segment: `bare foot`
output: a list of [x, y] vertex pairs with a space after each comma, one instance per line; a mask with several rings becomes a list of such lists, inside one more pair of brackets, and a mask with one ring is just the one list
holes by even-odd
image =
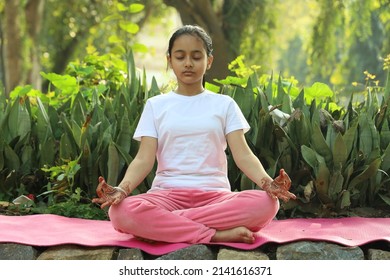
[[215, 234], [211, 239], [212, 242], [237, 242], [246, 243], [250, 244], [255, 242], [255, 237], [254, 233], [247, 228], [242, 226], [241, 227], [231, 228], [233, 229], [221, 230], [217, 230]]

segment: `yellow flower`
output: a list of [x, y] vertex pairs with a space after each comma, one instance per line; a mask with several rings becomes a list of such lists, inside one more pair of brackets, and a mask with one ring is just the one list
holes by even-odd
[[386, 70], [390, 68], [390, 54], [388, 54], [386, 58], [384, 60], [384, 65], [383, 69]]

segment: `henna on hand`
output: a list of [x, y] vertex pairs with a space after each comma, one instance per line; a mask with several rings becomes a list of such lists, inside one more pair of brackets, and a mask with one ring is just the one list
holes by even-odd
[[283, 170], [285, 169], [280, 169], [279, 175], [271, 182], [263, 182], [262, 188], [268, 193], [271, 197], [276, 199], [279, 198], [286, 202], [290, 200], [291, 199], [296, 199], [296, 197], [293, 193], [289, 192], [289, 190], [291, 186], [291, 180], [287, 173]]
[[95, 203], [101, 204], [101, 208], [115, 204], [117, 204], [121, 201], [128, 196], [128, 195], [125, 190], [119, 187], [115, 187], [108, 185], [103, 177], [99, 177], [99, 182], [98, 186], [96, 190], [98, 197], [93, 199], [92, 202]]

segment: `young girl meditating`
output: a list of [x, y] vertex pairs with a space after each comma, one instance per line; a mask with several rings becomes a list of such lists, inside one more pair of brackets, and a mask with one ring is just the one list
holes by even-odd
[[[109, 216], [113, 226], [118, 231], [131, 234], [140, 239], [153, 241], [198, 243], [217, 242], [233, 242], [254, 243], [255, 233], [268, 224], [275, 216], [280, 208], [278, 198], [287, 201], [296, 196], [288, 191], [291, 183], [286, 173], [282, 169], [279, 176], [274, 180], [267, 174], [261, 163], [248, 146], [244, 135], [250, 128], [239, 107], [231, 97], [206, 91], [203, 85], [204, 74], [211, 66], [213, 61], [211, 37], [198, 26], [187, 25], [177, 30], [170, 39], [167, 56], [168, 64], [177, 78], [177, 89], [148, 99], [134, 134], [134, 139], [140, 141], [138, 153], [129, 166], [120, 184], [116, 187], [108, 185], [103, 178], [99, 178], [99, 184], [97, 190], [98, 197], [92, 201], [101, 204], [102, 208], [109, 206]], [[225, 152], [228, 144], [236, 164], [261, 190], [248, 190], [232, 193], [227, 174], [227, 160]], [[151, 171], [157, 158], [158, 164], [154, 180], [149, 192], [137, 195], [130, 195]]]

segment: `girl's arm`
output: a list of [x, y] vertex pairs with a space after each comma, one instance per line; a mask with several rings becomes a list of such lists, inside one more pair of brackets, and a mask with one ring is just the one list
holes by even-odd
[[101, 208], [119, 203], [121, 201], [126, 197], [142, 182], [152, 169], [154, 165], [157, 148], [157, 139], [150, 137], [142, 137], [140, 146], [136, 156], [127, 168], [125, 175], [118, 187], [114, 187], [107, 184], [103, 177], [99, 177], [99, 183], [96, 191], [99, 198], [94, 198], [91, 202], [101, 204]]
[[263, 166], [258, 158], [254, 154], [248, 145], [245, 138], [243, 130], [237, 130], [232, 132], [227, 135], [227, 141], [235, 162], [238, 168], [250, 179], [260, 187], [266, 182], [272, 182], [273, 180], [266, 172]]
[[124, 176], [119, 186], [121, 188], [128, 194], [130, 194], [145, 178], [151, 171], [154, 165], [156, 156], [157, 148], [157, 139], [152, 137], [142, 137], [141, 140], [139, 149], [135, 157], [128, 167]]
[[[287, 174], [283, 171], [281, 172], [279, 177], [275, 180], [267, 174], [263, 166], [258, 158], [254, 154], [248, 145], [245, 138], [243, 130], [237, 130], [227, 134], [227, 141], [233, 156], [233, 158], [236, 164], [241, 171], [258, 186], [266, 191], [270, 196], [275, 198], [277, 197], [287, 201], [291, 198], [296, 199], [295, 195], [289, 192], [288, 190], [290, 186], [290, 181]], [[283, 182], [287, 180], [289, 182]]]

